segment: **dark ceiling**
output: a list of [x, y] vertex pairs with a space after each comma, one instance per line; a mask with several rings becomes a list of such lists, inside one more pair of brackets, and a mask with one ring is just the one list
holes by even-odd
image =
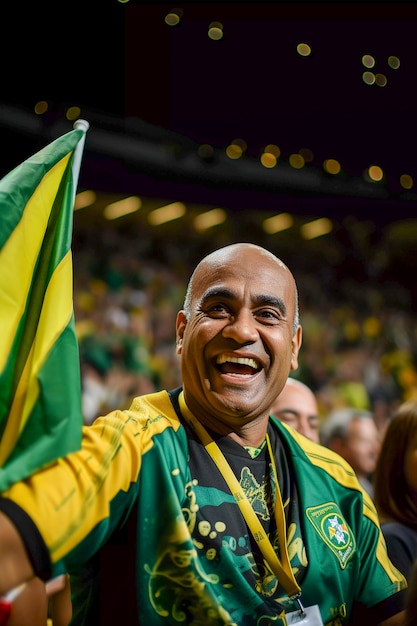
[[[293, 3], [180, 2], [181, 18], [177, 26], [167, 26], [164, 16], [176, 6], [168, 3], [107, 0], [88, 6], [78, 1], [60, 5], [59, 11], [42, 13], [39, 3], [26, 10], [24, 24], [17, 8], [8, 7], [2, 28], [14, 36], [0, 42], [3, 64], [0, 103], [0, 131], [2, 138], [0, 176], [72, 126], [64, 117], [69, 106], [80, 106], [81, 116], [90, 122], [79, 186], [114, 193], [132, 193], [220, 205], [232, 210], [259, 209], [276, 212], [285, 210], [302, 215], [371, 219], [380, 225], [416, 216], [417, 198], [414, 188], [406, 192], [399, 183], [401, 174], [411, 175], [417, 186], [417, 140], [415, 83], [417, 54], [415, 43], [416, 18], [413, 3]], [[367, 85], [362, 80], [364, 54], [374, 55], [376, 63], [373, 71], [386, 76], [387, 86]], [[263, 148], [272, 142], [282, 151], [276, 167], [267, 171], [258, 161]], [[225, 146], [238, 137], [248, 144], [245, 157], [233, 162], [225, 156]], [[289, 166], [289, 156], [307, 147], [314, 155], [313, 161], [299, 171]], [[385, 175], [382, 183], [367, 183], [362, 174], [372, 164], [380, 165]], [[322, 163], [329, 158], [337, 159], [343, 168], [340, 176], [325, 174]], [[211, 22], [222, 23], [223, 38], [215, 42], [206, 35]], [[34, 104], [42, 99], [49, 103], [49, 112], [40, 118], [33, 113]], [[295, 48], [301, 42], [311, 45], [311, 56], [302, 58]], [[400, 68], [394, 71], [387, 62], [390, 54], [400, 58]], [[201, 154], [200, 145], [211, 145], [212, 152]]]

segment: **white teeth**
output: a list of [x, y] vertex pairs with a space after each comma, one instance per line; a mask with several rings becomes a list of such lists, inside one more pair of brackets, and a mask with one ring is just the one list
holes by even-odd
[[254, 369], [258, 369], [258, 365], [254, 359], [250, 358], [235, 357], [231, 356], [221, 355], [217, 357], [217, 364], [220, 365], [227, 362], [240, 364], [248, 366]]

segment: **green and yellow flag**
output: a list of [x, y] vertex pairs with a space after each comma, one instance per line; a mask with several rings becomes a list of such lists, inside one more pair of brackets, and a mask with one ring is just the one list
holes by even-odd
[[35, 470], [80, 447], [82, 422], [80, 369], [78, 345], [75, 329], [73, 306], [73, 272], [71, 251], [74, 201], [88, 123], [82, 120], [75, 123], [73, 130], [60, 137], [10, 172], [0, 182], [0, 492], [13, 483], [26, 477]]

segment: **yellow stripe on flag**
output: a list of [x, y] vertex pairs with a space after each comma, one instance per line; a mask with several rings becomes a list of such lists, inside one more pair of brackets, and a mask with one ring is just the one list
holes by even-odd
[[0, 372], [4, 368], [15, 338], [18, 327], [26, 305], [26, 301], [39, 251], [41, 247], [52, 208], [66, 167], [72, 154], [68, 154], [45, 174], [26, 206], [19, 224], [14, 230], [0, 252], [2, 270], [0, 274], [0, 293], [2, 293], [2, 306], [0, 310], [0, 326], [2, 330], [2, 336], [0, 344]]
[[9, 420], [0, 443], [0, 466], [5, 462], [14, 446], [39, 396], [38, 375], [51, 349], [70, 321], [73, 309], [72, 288], [72, 254], [70, 250], [55, 270], [49, 282], [45, 296], [35, 341], [32, 345], [11, 407]]

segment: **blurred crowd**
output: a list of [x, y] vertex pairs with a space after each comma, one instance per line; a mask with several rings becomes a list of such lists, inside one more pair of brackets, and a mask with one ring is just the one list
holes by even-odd
[[[113, 408], [128, 406], [133, 396], [162, 388], [169, 389], [181, 384], [178, 361], [175, 351], [175, 321], [177, 311], [182, 307], [186, 286], [195, 258], [170, 241], [160, 256], [142, 251], [113, 232], [111, 245], [92, 246], [84, 245], [74, 252], [74, 295], [76, 326], [79, 341], [82, 373], [84, 419], [88, 424], [98, 415]], [[300, 316], [304, 331], [298, 369], [294, 376], [308, 385], [316, 395], [321, 419], [335, 409], [346, 406], [373, 411], [378, 427], [384, 428], [392, 412], [402, 401], [417, 398], [417, 326], [406, 296], [399, 283], [355, 282], [350, 275], [329, 277], [325, 264], [320, 272], [299, 267], [292, 260], [288, 263], [295, 276], [300, 294]], [[175, 252], [169, 254], [170, 245]]]
[[[417, 329], [406, 293], [400, 284], [365, 280], [355, 282], [347, 272], [344, 277], [331, 272], [324, 261], [320, 268], [304, 268], [293, 261], [287, 262], [295, 277], [299, 292], [300, 318], [303, 328], [303, 343], [299, 357], [299, 370], [293, 372], [271, 408], [271, 414], [306, 437], [336, 452], [335, 464], [348, 462], [354, 487], [364, 490], [365, 508], [373, 499], [385, 541], [388, 556], [409, 582], [405, 626], [416, 625], [417, 614]], [[188, 280], [195, 262], [208, 251], [186, 249], [174, 241], [166, 241], [165, 250], [155, 250], [151, 242], [143, 249], [144, 238], [136, 244], [114, 231], [106, 242], [104, 233], [94, 242], [95, 232], [89, 242], [76, 242], [74, 253], [74, 312], [80, 351], [83, 417], [87, 426], [98, 416], [116, 408], [128, 408], [134, 396], [162, 389], [172, 389], [182, 384], [175, 346], [175, 326], [177, 311], [182, 307]], [[70, 607], [68, 576], [59, 576], [48, 583], [50, 623], [68, 624]], [[26, 612], [29, 593], [40, 594], [39, 586], [28, 589], [23, 603], [14, 605], [14, 623], [21, 623], [20, 605]], [[40, 624], [45, 612], [45, 601], [40, 607]], [[310, 265], [303, 256], [304, 265]]]
[[[324, 261], [320, 268], [303, 268], [292, 261], [287, 263], [295, 276], [299, 292], [300, 317], [303, 328], [303, 343], [299, 357], [299, 369], [293, 373], [271, 409], [273, 414], [309, 438], [334, 451], [351, 466], [366, 494], [374, 501], [391, 561], [406, 577], [410, 585], [406, 626], [417, 622], [417, 327], [406, 291], [398, 281], [356, 280], [348, 273], [330, 272]], [[182, 384], [175, 347], [175, 324], [177, 311], [182, 308], [187, 282], [196, 259], [174, 242], [167, 242], [163, 256], [141, 253], [114, 233], [112, 240], [120, 245], [99, 255], [93, 248], [86, 246], [76, 254], [75, 275], [75, 312], [81, 362], [84, 419], [87, 424], [113, 408], [128, 408], [133, 396], [162, 389], [171, 389]]]

